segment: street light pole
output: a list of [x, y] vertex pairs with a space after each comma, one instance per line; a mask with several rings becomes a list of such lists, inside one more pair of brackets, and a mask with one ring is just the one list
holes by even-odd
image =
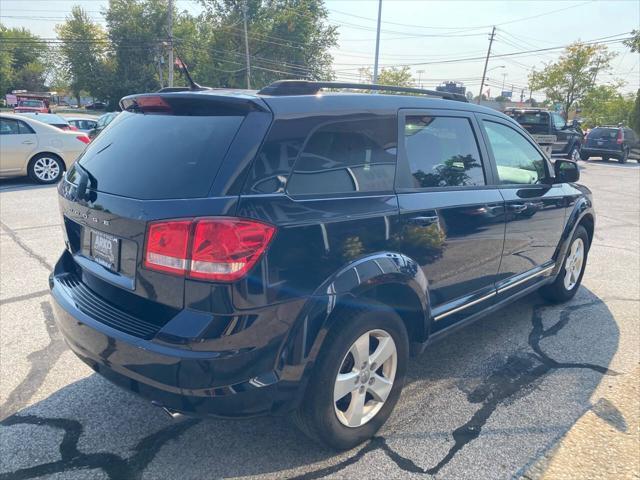
[[247, 27], [247, 1], [245, 0], [243, 3], [243, 12], [244, 34], [245, 51], [246, 61], [246, 77], [247, 89], [251, 89], [251, 80], [250, 82], [251, 74], [251, 69], [249, 49]]
[[418, 87], [421, 88], [422, 88], [421, 77], [425, 70], [417, 70], [418, 76]]
[[[380, 36], [381, 24], [381, 20], [382, 0], [379, 0], [378, 10], [377, 29], [376, 40], [375, 55], [374, 66], [373, 79], [373, 83], [376, 84], [378, 80], [378, 75], [379, 53]], [[377, 91], [372, 92], [377, 94]]]

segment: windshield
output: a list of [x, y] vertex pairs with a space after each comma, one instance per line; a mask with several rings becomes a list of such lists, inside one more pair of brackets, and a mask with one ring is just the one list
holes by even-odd
[[243, 120], [244, 116], [187, 116], [122, 112], [116, 116], [106, 129], [90, 144], [79, 162], [95, 179], [90, 187], [99, 191], [128, 197], [144, 199], [195, 198], [207, 195], [228, 148]]
[[31, 107], [38, 107], [38, 108], [43, 106], [43, 102], [35, 100], [28, 100], [24, 101], [20, 101], [18, 106]]

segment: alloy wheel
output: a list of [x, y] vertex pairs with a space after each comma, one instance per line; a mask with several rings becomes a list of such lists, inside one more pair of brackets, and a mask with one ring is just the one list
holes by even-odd
[[584, 254], [585, 252], [583, 239], [579, 238], [576, 238], [571, 246], [565, 262], [565, 267], [564, 286], [566, 290], [572, 290], [578, 282], [582, 269], [584, 261]]
[[36, 177], [40, 180], [45, 182], [49, 182], [56, 179], [60, 174], [60, 167], [58, 162], [54, 158], [48, 157], [41, 157], [36, 160], [33, 166], [33, 170]]
[[342, 362], [334, 384], [334, 410], [340, 422], [347, 427], [359, 427], [367, 423], [378, 413], [385, 403], [392, 389], [396, 373], [398, 356], [396, 345], [390, 334], [383, 330], [377, 329], [366, 332], [357, 339], [349, 349]]

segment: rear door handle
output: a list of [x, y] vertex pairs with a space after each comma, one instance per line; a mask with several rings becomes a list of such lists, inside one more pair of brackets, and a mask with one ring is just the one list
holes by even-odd
[[34, 141], [30, 140], [26, 140], [22, 142], [22, 144], [29, 145], [31, 145], [35, 143]]
[[509, 209], [517, 213], [520, 213], [528, 209], [527, 205], [523, 204], [511, 204], [513, 205], [509, 205]]
[[439, 222], [439, 218], [436, 214], [436, 216], [422, 216], [414, 217], [409, 219], [409, 223], [413, 224], [414, 225], [426, 227], [431, 225], [436, 224]]

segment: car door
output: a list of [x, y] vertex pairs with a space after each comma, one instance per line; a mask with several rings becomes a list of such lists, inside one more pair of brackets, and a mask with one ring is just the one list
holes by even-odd
[[498, 292], [506, 291], [518, 286], [525, 288], [536, 278], [550, 271], [554, 265], [553, 257], [563, 232], [567, 201], [562, 184], [552, 184], [549, 163], [532, 140], [517, 126], [507, 120], [487, 115], [478, 115], [487, 146], [493, 159], [494, 176], [500, 186], [499, 190], [505, 201], [505, 218], [506, 224], [504, 250], [497, 281]]
[[24, 122], [15, 119], [5, 118], [0, 118], [0, 170], [4, 173], [20, 172], [24, 170], [33, 150], [37, 147], [37, 137], [34, 131]]
[[625, 128], [624, 133], [625, 141], [627, 141], [629, 148], [629, 159], [640, 161], [640, 138], [633, 130], [629, 128]]
[[478, 134], [478, 126], [473, 114], [463, 111], [402, 109], [399, 115], [398, 167], [396, 182], [400, 214], [400, 230], [395, 242], [397, 250], [414, 258], [420, 265], [429, 283], [429, 297], [436, 330], [445, 327], [489, 303], [495, 292], [495, 283], [502, 253], [504, 237], [504, 201], [498, 189], [493, 186], [492, 170], [487, 167], [487, 152]]
[[556, 137], [556, 140], [553, 145], [552, 150], [553, 155], [554, 154], [568, 153], [568, 144], [571, 138], [571, 131], [567, 128], [566, 123], [562, 116], [554, 112], [550, 112], [553, 133]]

